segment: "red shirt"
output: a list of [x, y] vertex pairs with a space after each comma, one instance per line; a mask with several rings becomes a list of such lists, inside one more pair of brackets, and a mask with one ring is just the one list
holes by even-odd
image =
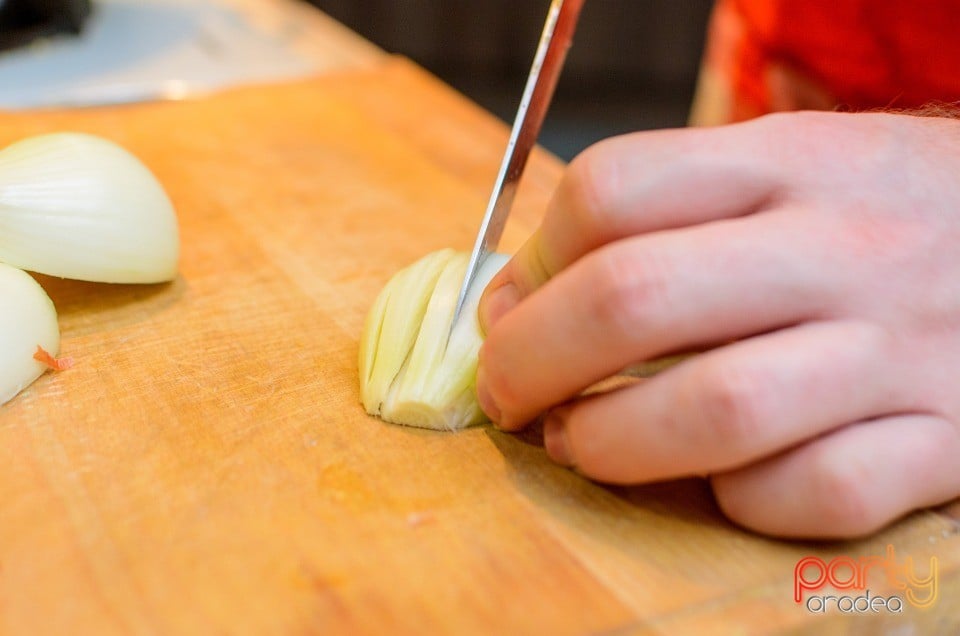
[[740, 120], [776, 110], [801, 108], [838, 107], [857, 110], [880, 107], [913, 108], [933, 101], [960, 102], [960, 0], [718, 0], [712, 21], [705, 64], [720, 76], [730, 91], [730, 120]]

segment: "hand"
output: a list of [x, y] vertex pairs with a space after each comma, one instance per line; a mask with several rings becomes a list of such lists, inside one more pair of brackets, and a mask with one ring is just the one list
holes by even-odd
[[[790, 537], [848, 537], [868, 533], [912, 510], [960, 496], [960, 121], [903, 115], [798, 113], [770, 116], [735, 126], [641, 133], [601, 142], [576, 159], [569, 167], [540, 227], [486, 290], [479, 312], [488, 336], [479, 356], [478, 392], [483, 409], [505, 430], [516, 430], [544, 412], [545, 444], [550, 457], [600, 482], [637, 483], [708, 474], [720, 506], [732, 520], [761, 532]], [[709, 348], [647, 381], [600, 395], [579, 398], [584, 389], [632, 364], [667, 354]]]

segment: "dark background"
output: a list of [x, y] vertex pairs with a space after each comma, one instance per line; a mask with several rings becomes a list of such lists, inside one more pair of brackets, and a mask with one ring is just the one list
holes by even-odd
[[[684, 126], [696, 79], [711, 0], [588, 0], [556, 95], [541, 136], [541, 144], [567, 160], [594, 141], [615, 134], [643, 129]], [[546, 0], [308, 0], [385, 50], [409, 57], [503, 119], [512, 122], [550, 1]]]

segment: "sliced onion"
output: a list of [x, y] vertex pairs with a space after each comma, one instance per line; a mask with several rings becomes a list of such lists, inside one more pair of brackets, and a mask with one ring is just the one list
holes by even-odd
[[94, 136], [76, 133], [56, 133], [28, 138], [0, 150], [0, 261], [27, 270], [65, 278], [114, 283], [153, 283], [172, 280], [176, 274], [179, 246], [177, 220], [172, 204], [153, 174], [134, 156], [116, 144]]
[[397, 273], [385, 286], [368, 314], [361, 339], [359, 368], [361, 399], [367, 412], [393, 423], [440, 430], [456, 430], [487, 420], [476, 400], [477, 357], [483, 338], [477, 315], [480, 294], [494, 275], [508, 260], [505, 255], [491, 254], [482, 265], [465, 303], [459, 320], [451, 333], [450, 329], [455, 305], [467, 266], [468, 255], [447, 249], [432, 253]]
[[40, 285], [26, 272], [0, 263], [0, 404], [7, 402], [46, 371], [46, 366], [33, 358], [38, 346], [54, 355], [59, 351], [60, 337], [56, 311], [52, 302]]

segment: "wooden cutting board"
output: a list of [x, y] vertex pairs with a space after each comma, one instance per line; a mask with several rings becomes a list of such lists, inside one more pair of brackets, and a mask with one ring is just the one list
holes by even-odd
[[[508, 133], [504, 126], [406, 61], [394, 58], [372, 69], [296, 83], [243, 89], [195, 101], [71, 111], [0, 115], [0, 144], [46, 131], [79, 130], [112, 138], [142, 158], [168, 189], [180, 216], [183, 255], [176, 281], [162, 286], [107, 286], [38, 277], [59, 308], [64, 353], [77, 360], [74, 369], [45, 376], [0, 410], [0, 631], [11, 634], [216, 634], [383, 633], [531, 634], [758, 633], [778, 629], [838, 630], [910, 625], [920, 630], [955, 625], [960, 587], [960, 528], [948, 509], [918, 514], [871, 540], [837, 545], [782, 543], [753, 536], [726, 524], [699, 480], [633, 489], [604, 489], [548, 462], [535, 433], [512, 437], [487, 428], [444, 434], [401, 428], [367, 417], [358, 404], [356, 357], [361, 322], [376, 293], [394, 271], [434, 248], [469, 248]], [[793, 567], [804, 554], [882, 554], [887, 543], [921, 563], [935, 555], [940, 565], [940, 603], [892, 622], [834, 615], [821, 622], [792, 601]], [[559, 161], [539, 153], [531, 164], [504, 246], [513, 250], [531, 230], [562, 170]]]

